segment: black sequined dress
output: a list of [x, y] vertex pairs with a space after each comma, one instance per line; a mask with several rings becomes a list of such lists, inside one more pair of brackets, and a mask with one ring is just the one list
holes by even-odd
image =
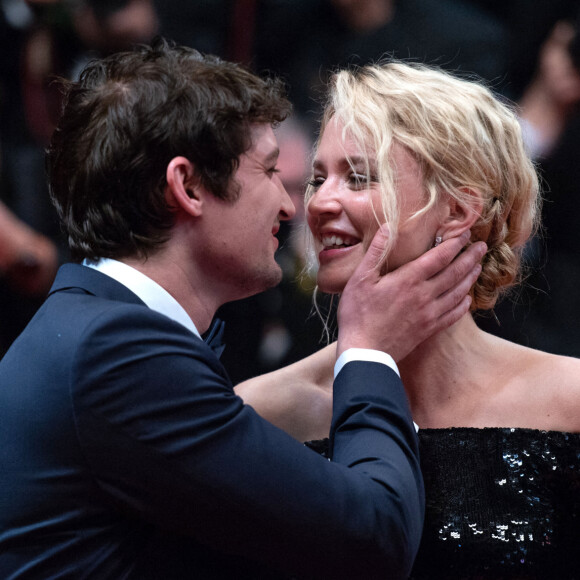
[[[425, 481], [426, 499], [426, 516], [422, 540], [411, 578], [415, 580], [434, 579], [548, 579], [561, 580], [580, 579], [580, 434], [524, 429], [492, 428], [450, 428], [446, 429], [420, 429], [419, 435], [422, 469]], [[307, 444], [322, 453], [325, 444], [315, 442]]]

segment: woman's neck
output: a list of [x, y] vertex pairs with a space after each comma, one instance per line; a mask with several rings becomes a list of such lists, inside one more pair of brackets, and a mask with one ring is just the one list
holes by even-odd
[[476, 325], [471, 315], [467, 314], [454, 325], [431, 338], [420, 345], [398, 365], [409, 399], [414, 420], [421, 427], [441, 427], [473, 422], [480, 402], [489, 396], [489, 389], [496, 388], [499, 382], [490, 380], [489, 368], [495, 364], [494, 376], [501, 372], [497, 358], [497, 339], [480, 330]]

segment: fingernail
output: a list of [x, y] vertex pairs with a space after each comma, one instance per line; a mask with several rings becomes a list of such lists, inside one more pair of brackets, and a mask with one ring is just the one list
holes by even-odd
[[486, 243], [484, 242], [478, 242], [478, 252], [480, 253], [480, 257], [483, 257], [486, 253], [488, 248]]
[[472, 231], [468, 230], [464, 232], [463, 232], [460, 237], [460, 241], [465, 245], [469, 240], [471, 236], [471, 232]]

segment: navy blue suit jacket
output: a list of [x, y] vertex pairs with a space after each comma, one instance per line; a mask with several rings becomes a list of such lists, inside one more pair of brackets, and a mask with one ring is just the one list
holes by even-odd
[[423, 494], [416, 439], [404, 390], [397, 375], [385, 365], [351, 361], [336, 378], [331, 443], [332, 461], [327, 461], [263, 419], [234, 394], [233, 387], [218, 358], [204, 342], [177, 323], [146, 307], [131, 291], [105, 275], [80, 265], [63, 265], [46, 302], [0, 363], [0, 578], [247, 578], [282, 577], [281, 569], [305, 578], [401, 578], [407, 575], [420, 540], [423, 510]]

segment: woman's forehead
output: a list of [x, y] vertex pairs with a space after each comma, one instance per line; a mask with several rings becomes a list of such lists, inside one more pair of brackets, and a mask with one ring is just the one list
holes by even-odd
[[332, 117], [322, 131], [316, 151], [315, 157], [315, 161], [324, 157], [331, 156], [335, 157], [339, 156], [349, 160], [354, 165], [376, 165], [377, 159], [375, 148], [370, 137], [365, 137], [364, 134], [359, 135], [349, 128], [345, 128], [345, 124], [338, 118]]

